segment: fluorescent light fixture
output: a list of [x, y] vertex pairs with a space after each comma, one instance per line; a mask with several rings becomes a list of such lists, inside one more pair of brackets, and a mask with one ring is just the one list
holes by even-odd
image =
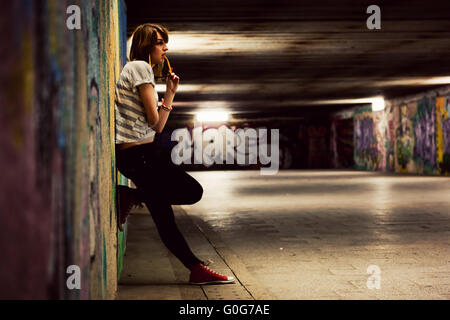
[[372, 111], [381, 111], [385, 109], [385, 101], [383, 97], [375, 97], [373, 98], [372, 99]]
[[375, 96], [377, 97], [372, 97], [356, 99], [343, 99], [329, 100], [325, 100], [315, 101], [314, 104], [368, 104], [372, 104], [372, 110], [375, 111], [380, 111], [385, 109], [385, 102], [384, 97], [380, 96]]
[[399, 79], [393, 80], [379, 81], [375, 82], [375, 86], [406, 86], [429, 85], [443, 85], [450, 84], [450, 76], [443, 76], [443, 77], [421, 78], [415, 77], [417, 78]]
[[436, 77], [432, 78], [427, 81], [427, 84], [437, 85], [442, 84], [450, 84], [450, 76], [446, 76], [448, 77]]
[[203, 122], [221, 122], [228, 121], [229, 117], [229, 113], [228, 112], [220, 111], [205, 111], [203, 112], [198, 112], [196, 118], [198, 121]]
[[[298, 40], [297, 38], [287, 39], [288, 35], [279, 33], [273, 34], [252, 34], [250, 39], [247, 34], [228, 33], [203, 33], [175, 31], [170, 33], [170, 40], [168, 44], [168, 52], [169, 58], [171, 53], [180, 54], [210, 54], [227, 52], [236, 53], [248, 52], [249, 53], [257, 53], [262, 51], [267, 52], [282, 52], [290, 49], [293, 44]], [[283, 39], [283, 41], [278, 40]]]

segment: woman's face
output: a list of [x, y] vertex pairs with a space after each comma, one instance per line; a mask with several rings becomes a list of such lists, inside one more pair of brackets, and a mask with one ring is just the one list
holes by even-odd
[[152, 64], [160, 64], [164, 62], [165, 58], [165, 54], [168, 50], [168, 48], [166, 44], [163, 39], [162, 35], [158, 32], [157, 33], [157, 37], [158, 39], [155, 46], [153, 48], [151, 52], [151, 56]]

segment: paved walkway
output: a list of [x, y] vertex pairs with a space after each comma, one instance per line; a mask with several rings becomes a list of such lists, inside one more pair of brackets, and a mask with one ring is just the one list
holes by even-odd
[[[236, 300], [241, 299], [250, 300], [255, 298], [250, 292], [239, 280], [234, 284], [230, 284], [218, 286], [204, 286], [192, 285], [188, 284], [189, 272], [165, 247], [161, 241], [148, 211], [138, 210], [129, 217], [127, 249], [124, 261], [124, 268], [120, 282], [117, 299], [180, 300], [203, 300], [212, 299], [216, 300], [227, 299]], [[180, 207], [174, 207], [177, 223], [188, 242], [200, 259], [212, 261], [211, 267], [216, 271], [233, 276], [244, 275], [245, 271], [238, 268], [231, 270], [223, 258], [219, 254], [217, 249]]]
[[[261, 176], [258, 171], [220, 171], [191, 173], [205, 188], [203, 199], [195, 205], [176, 207], [177, 222], [194, 251], [200, 258], [214, 260], [213, 268], [228, 274], [234, 274], [239, 280], [235, 285], [215, 286], [192, 286], [187, 284], [189, 273], [175, 258], [170, 255], [160, 241], [149, 214], [144, 211], [130, 217], [127, 250], [124, 269], [118, 293], [118, 299], [450, 299], [450, 177], [423, 177], [352, 171], [280, 171], [277, 176]], [[366, 273], [369, 266], [380, 272], [379, 276]]]

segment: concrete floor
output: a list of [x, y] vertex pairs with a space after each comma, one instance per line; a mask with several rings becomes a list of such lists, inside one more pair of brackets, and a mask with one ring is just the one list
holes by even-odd
[[[237, 277], [239, 281], [235, 285], [215, 286], [191, 286], [186, 284], [189, 274], [175, 258], [171, 256], [160, 242], [150, 216], [144, 213], [133, 215], [130, 219], [127, 252], [124, 271], [118, 293], [120, 299], [450, 299], [450, 177], [411, 176], [354, 171], [280, 171], [276, 176], [261, 176], [258, 171], [232, 171], [190, 172], [204, 187], [204, 198], [196, 205], [176, 207], [177, 221], [193, 250], [200, 258], [214, 260], [212, 268]], [[369, 289], [367, 268], [373, 264], [379, 268], [379, 289]]]

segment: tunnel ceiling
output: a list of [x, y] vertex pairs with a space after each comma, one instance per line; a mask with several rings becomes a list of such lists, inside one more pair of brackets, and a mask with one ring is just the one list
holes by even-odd
[[176, 98], [177, 113], [187, 113], [201, 109], [229, 108], [237, 113], [270, 112], [285, 116], [293, 111], [310, 110], [331, 111], [350, 106], [345, 103], [327, 105], [324, 100], [365, 98], [381, 94], [388, 98], [400, 97], [439, 87], [444, 84], [435, 81], [437, 77], [450, 76], [450, 1], [375, 1], [381, 9], [381, 30], [369, 30], [365, 24], [369, 14], [365, 13], [372, 1], [288, 1], [284, 0], [272, 1], [230, 0], [226, 1], [197, 0], [187, 1], [149, 1], [127, 0], [128, 32], [129, 37], [137, 25], [147, 22], [161, 23], [169, 29], [170, 35], [168, 55], [176, 73], [180, 75], [182, 84]]

